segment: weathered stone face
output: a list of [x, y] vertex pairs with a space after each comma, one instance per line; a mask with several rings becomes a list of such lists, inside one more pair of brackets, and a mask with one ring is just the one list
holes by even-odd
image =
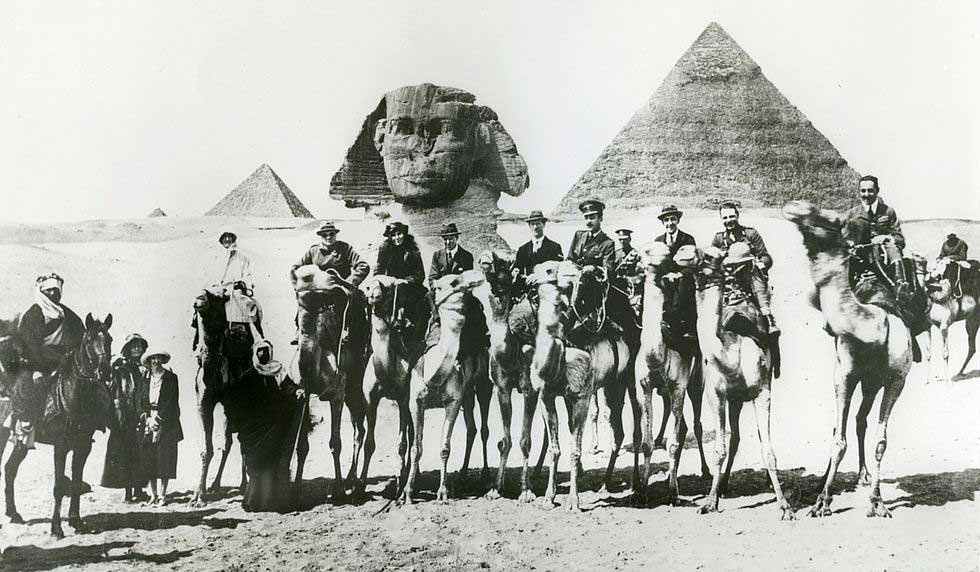
[[389, 186], [397, 202], [429, 205], [442, 204], [462, 197], [470, 183], [480, 144], [481, 133], [478, 108], [469, 101], [440, 101], [441, 98], [453, 97], [473, 100], [471, 95], [456, 91], [450, 92], [430, 84], [400, 88], [386, 94], [387, 117], [378, 122], [375, 134], [375, 145], [382, 157]]

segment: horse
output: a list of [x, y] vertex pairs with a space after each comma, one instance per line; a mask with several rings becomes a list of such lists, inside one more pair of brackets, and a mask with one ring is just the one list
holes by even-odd
[[[204, 289], [196, 298], [193, 305], [200, 346], [198, 375], [194, 378], [199, 417], [202, 421], [205, 447], [201, 454], [201, 471], [197, 489], [191, 501], [192, 506], [199, 507], [205, 505], [205, 493], [217, 491], [220, 487], [222, 475], [232, 444], [232, 430], [226, 419], [224, 434], [225, 440], [217, 473], [210, 487], [205, 488], [210, 463], [214, 455], [212, 436], [214, 427], [214, 409], [221, 401], [223, 387], [251, 366], [251, 350], [254, 339], [250, 328], [237, 326], [231, 329], [225, 313], [225, 300], [223, 294]], [[247, 480], [243, 456], [240, 490], [244, 492]]]
[[[112, 314], [108, 315], [104, 321], [95, 320], [89, 312], [85, 319], [85, 329], [79, 347], [68, 352], [62, 360], [45, 394], [44, 422], [35, 431], [41, 431], [40, 440], [53, 445], [55, 482], [53, 488], [54, 504], [50, 532], [57, 539], [64, 537], [61, 521], [61, 508], [63, 496], [70, 495], [68, 523], [79, 534], [86, 529], [80, 515], [80, 497], [83, 485], [83, 470], [91, 449], [93, 433], [106, 429], [112, 410], [112, 403], [108, 388], [111, 373], [110, 364], [112, 338], [108, 331], [112, 323]], [[17, 442], [6, 465], [5, 497], [7, 513], [13, 523], [24, 523], [16, 508], [14, 484], [19, 467], [30, 451], [25, 443]], [[65, 469], [68, 452], [72, 452], [71, 480], [66, 491]], [[23, 368], [19, 375], [32, 375], [27, 368]], [[35, 383], [33, 379], [20, 378], [22, 382]]]

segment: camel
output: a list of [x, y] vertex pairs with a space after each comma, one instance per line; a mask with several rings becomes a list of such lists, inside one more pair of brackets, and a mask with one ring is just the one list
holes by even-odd
[[[357, 467], [365, 436], [364, 422], [368, 406], [363, 390], [363, 380], [367, 363], [367, 350], [369, 331], [366, 301], [358, 290], [331, 271], [322, 271], [313, 264], [296, 268], [294, 285], [298, 306], [298, 323], [299, 369], [301, 385], [311, 393], [318, 394], [320, 401], [330, 401], [331, 435], [329, 445], [333, 460], [335, 479], [330, 496], [336, 500], [346, 497], [349, 487], [354, 496], [364, 493], [366, 481], [357, 478]], [[342, 408], [346, 405], [350, 413], [354, 436], [354, 446], [351, 465], [346, 478], [342, 478], [340, 457], [342, 446], [340, 428], [342, 417]], [[302, 483], [303, 463], [299, 463], [295, 483]], [[304, 460], [309, 445], [305, 449], [297, 448], [299, 460]]]
[[[900, 317], [876, 305], [862, 303], [857, 299], [848, 282], [848, 250], [841, 233], [843, 222], [834, 211], [824, 211], [805, 201], [794, 201], [784, 206], [783, 215], [799, 228], [810, 263], [811, 273], [816, 289], [816, 300], [830, 331], [835, 338], [836, 356], [834, 381], [837, 407], [837, 419], [834, 431], [835, 438], [824, 480], [823, 488], [809, 514], [816, 517], [829, 516], [832, 498], [830, 488], [847, 447], [846, 436], [847, 417], [852, 394], [860, 383], [862, 388], [862, 399], [856, 418], [859, 459], [859, 482], [870, 485], [870, 505], [866, 515], [870, 517], [891, 517], [880, 495], [880, 467], [887, 445], [887, 427], [892, 410], [902, 391], [912, 362], [911, 334]], [[874, 461], [870, 475], [865, 460], [864, 440], [867, 427], [867, 418], [878, 391], [883, 391]]]
[[425, 410], [442, 406], [445, 414], [441, 435], [442, 447], [440, 451], [441, 460], [440, 483], [437, 493], [437, 502], [448, 502], [449, 498], [447, 468], [453, 427], [479, 366], [479, 353], [461, 352], [460, 339], [465, 323], [465, 308], [470, 291], [483, 283], [483, 274], [479, 271], [471, 270], [458, 274], [448, 274], [433, 282], [434, 303], [439, 317], [439, 333], [437, 343], [426, 350], [413, 369], [409, 383], [408, 405], [414, 430], [411, 440], [412, 454], [410, 469], [400, 500], [405, 504], [411, 504], [422, 452], [422, 444]]
[[[930, 301], [929, 320], [938, 332], [943, 363], [943, 379], [950, 384], [948, 335], [950, 326], [957, 321], [965, 321], [968, 345], [967, 355], [957, 375], [962, 375], [976, 351], [976, 342], [977, 334], [980, 329], [980, 292], [963, 288], [960, 279], [963, 271], [956, 261], [942, 260], [925, 276], [925, 287]], [[930, 347], [936, 348], [935, 332]], [[951, 270], [948, 274], [955, 276], [952, 280], [946, 273]]]
[[[221, 401], [222, 388], [231, 380], [240, 375], [251, 366], [252, 334], [250, 330], [236, 328], [233, 334], [230, 330], [225, 311], [225, 302], [223, 294], [204, 289], [196, 298], [193, 305], [200, 346], [199, 369], [195, 378], [195, 391], [198, 414], [202, 421], [205, 447], [201, 454], [201, 470], [197, 488], [191, 502], [192, 506], [199, 507], [205, 504], [205, 493], [219, 490], [224, 469], [233, 442], [232, 431], [226, 420], [224, 431], [224, 443], [217, 472], [211, 486], [206, 488], [206, 484], [210, 463], [214, 455], [214, 448], [212, 438], [214, 427], [214, 410]], [[244, 493], [247, 480], [243, 457], [240, 490]], [[300, 456], [305, 459], [305, 452]]]
[[[753, 405], [763, 461], [769, 476], [783, 520], [793, 520], [794, 514], [782, 492], [777, 473], [777, 464], [771, 441], [770, 414], [771, 382], [773, 375], [773, 352], [765, 341], [719, 329], [723, 285], [722, 254], [717, 248], [709, 247], [701, 253], [699, 283], [697, 295], [697, 329], [702, 356], [704, 382], [709, 402], [716, 415], [715, 468], [710, 492], [698, 511], [702, 514], [718, 512], [719, 495], [727, 491], [729, 476], [740, 441], [740, 415], [744, 404], [749, 401]], [[726, 418], [730, 425], [730, 443], [726, 444]]]
[[[685, 395], [690, 396], [693, 413], [693, 430], [697, 440], [704, 478], [710, 478], [710, 471], [705, 458], [702, 440], [701, 410], [704, 385], [699, 362], [700, 357], [696, 343], [667, 345], [661, 325], [663, 319], [664, 293], [657, 278], [664, 273], [664, 263], [668, 261], [669, 251], [664, 243], [654, 243], [643, 249], [642, 259], [646, 269], [640, 352], [635, 365], [636, 392], [642, 393], [640, 425], [643, 431], [641, 450], [644, 456], [644, 468], [637, 493], [645, 498], [649, 479], [652, 452], [662, 438], [668, 415], [672, 414], [674, 419], [673, 438], [669, 452], [669, 500], [676, 502], [679, 497], [677, 472], [687, 432], [684, 416]], [[660, 392], [665, 407], [659, 435], [653, 439], [652, 425], [653, 421], [652, 396], [655, 390]]]
[[[539, 396], [531, 384], [529, 371], [532, 354], [531, 340], [525, 340], [511, 327], [511, 316], [515, 306], [512, 296], [513, 280], [510, 270], [511, 261], [490, 250], [481, 253], [478, 263], [490, 288], [486, 305], [490, 310], [489, 328], [491, 341], [490, 358], [491, 379], [496, 391], [504, 434], [498, 444], [500, 458], [497, 477], [493, 486], [486, 496], [490, 499], [500, 499], [503, 488], [507, 461], [512, 445], [511, 429], [512, 411], [512, 394], [515, 389], [524, 396], [524, 404], [520, 446], [523, 457], [520, 502], [532, 502], [536, 497], [530, 486], [529, 461], [532, 442], [531, 434], [533, 419]], [[526, 295], [520, 302], [518, 312], [529, 327], [533, 322], [534, 309]], [[547, 434], [545, 429], [543, 445], [534, 472], [540, 471], [548, 445]]]

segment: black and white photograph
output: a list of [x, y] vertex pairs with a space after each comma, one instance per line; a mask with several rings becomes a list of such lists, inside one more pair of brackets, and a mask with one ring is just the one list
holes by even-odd
[[0, 18], [0, 342], [0, 571], [319, 571], [980, 570], [980, 355], [980, 5], [970, 0], [778, 2], [774, 0], [614, 1], [122, 1], [34, 2], [11, 0]]

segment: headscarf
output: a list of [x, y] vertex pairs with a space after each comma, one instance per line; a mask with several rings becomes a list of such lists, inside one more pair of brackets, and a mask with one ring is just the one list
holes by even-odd
[[[269, 341], [262, 339], [255, 343], [252, 350], [252, 360], [254, 369], [260, 374], [264, 376], [270, 376], [275, 378], [277, 385], [281, 386], [282, 382], [288, 374], [280, 362], [272, 359], [273, 351], [272, 345]], [[268, 363], [263, 364], [258, 361], [258, 351], [264, 347], [269, 349], [270, 359]]]
[[54, 272], [48, 275], [38, 277], [36, 281], [35, 302], [40, 308], [45, 318], [49, 320], [59, 320], [64, 318], [65, 312], [63, 306], [52, 301], [42, 290], [56, 288], [61, 292], [64, 280]]

